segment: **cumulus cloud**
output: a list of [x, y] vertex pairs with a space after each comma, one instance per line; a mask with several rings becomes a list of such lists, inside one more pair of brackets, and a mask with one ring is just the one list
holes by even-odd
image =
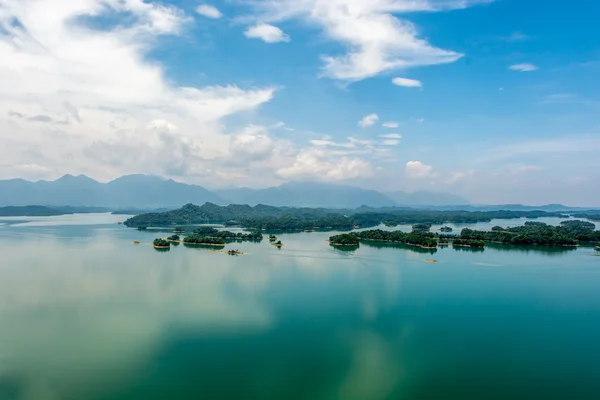
[[423, 179], [430, 178], [434, 175], [434, 171], [432, 166], [423, 163], [419, 161], [409, 161], [406, 165], [406, 174], [408, 178], [413, 179]]
[[528, 63], [523, 63], [521, 64], [517, 64], [509, 66], [509, 70], [513, 71], [524, 72], [530, 72], [535, 71], [539, 69], [536, 65]]
[[273, 25], [265, 23], [259, 23], [259, 24], [249, 27], [244, 33], [246, 37], [251, 38], [260, 39], [267, 43], [290, 42], [290, 37], [286, 34], [279, 28]]
[[405, 78], [397, 77], [392, 80], [392, 81], [394, 85], [403, 87], [416, 88], [421, 88], [422, 86], [422, 82], [418, 80], [411, 79]]
[[380, 117], [376, 114], [371, 114], [366, 116], [359, 122], [359, 126], [364, 127], [362, 128], [372, 126], [378, 122], [379, 118]]
[[[210, 168], [210, 160], [229, 154], [230, 143], [222, 118], [241, 112], [255, 109], [273, 98], [276, 89], [269, 87], [243, 89], [233, 84], [198, 87], [179, 86], [166, 78], [161, 65], [146, 59], [164, 35], [176, 35], [192, 20], [176, 7], [140, 0], [31, 1], [5, 0], [0, 6], [0, 115], [8, 116], [9, 130], [0, 129], [0, 138], [7, 145], [0, 147], [0, 175], [5, 177], [17, 174], [14, 165], [32, 165], [32, 154], [41, 154], [44, 159], [34, 161], [59, 174], [69, 172], [86, 173], [101, 179], [108, 179], [124, 173], [143, 172], [162, 175], [179, 174], [189, 176], [200, 175]], [[99, 28], [94, 19], [113, 20], [120, 23]]]
[[345, 46], [348, 51], [344, 55], [322, 55], [323, 65], [322, 76], [349, 81], [356, 81], [375, 76], [387, 71], [403, 68], [450, 63], [462, 57], [462, 54], [449, 50], [443, 50], [432, 45], [425, 39], [421, 38], [417, 27], [402, 15], [412, 12], [433, 12], [451, 9], [465, 8], [483, 0], [292, 0], [255, 0], [251, 2], [258, 8], [258, 19], [272, 22], [298, 18], [321, 28], [326, 37]]
[[196, 8], [196, 12], [201, 15], [205, 16], [205, 17], [214, 19], [218, 19], [222, 17], [222, 13], [215, 7], [211, 5], [205, 4], [201, 4]]
[[400, 142], [399, 140], [393, 139], [387, 139], [389, 140], [385, 140], [381, 141], [381, 145], [386, 146], [394, 146], [399, 144]]
[[250, 161], [269, 159], [274, 150], [274, 144], [265, 128], [260, 126], [249, 126], [240, 134], [233, 137], [231, 141], [230, 148], [233, 155], [237, 160]]
[[279, 176], [288, 179], [311, 179], [341, 181], [369, 177], [373, 175], [374, 170], [371, 164], [361, 159], [348, 157], [345, 156], [336, 158], [322, 149], [316, 148], [308, 148], [301, 151], [297, 156], [293, 164], [278, 171]]
[[387, 122], [382, 124], [383, 127], [388, 128], [394, 129], [399, 127], [399, 124], [396, 122]]

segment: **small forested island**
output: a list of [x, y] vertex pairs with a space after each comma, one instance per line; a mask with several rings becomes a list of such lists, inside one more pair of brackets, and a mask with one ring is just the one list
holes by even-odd
[[128, 219], [124, 224], [129, 227], [161, 227], [179, 225], [216, 223], [221, 224], [234, 223], [246, 229], [276, 231], [300, 231], [320, 229], [325, 230], [350, 230], [357, 226], [365, 228], [380, 226], [384, 222], [389, 225], [394, 224], [432, 224], [488, 222], [494, 219], [557, 217], [562, 214], [555, 212], [533, 211], [448, 211], [386, 208], [382, 209], [363, 207], [354, 210], [307, 208], [274, 207], [262, 205], [253, 207], [246, 205], [231, 205], [224, 207], [209, 203], [199, 206], [190, 204], [173, 211], [142, 214]]
[[226, 245], [225, 239], [206, 236], [196, 235], [192, 235], [184, 238], [183, 241], [184, 245], [204, 245], [217, 246], [222, 247]]
[[407, 233], [399, 231], [369, 230], [368, 231], [358, 232], [356, 235], [358, 239], [368, 241], [388, 242], [393, 243], [399, 243], [427, 248], [436, 248], [438, 244], [435, 234], [427, 232], [415, 232]]
[[399, 225], [395, 222], [385, 221], [382, 223], [387, 227], [395, 227]]
[[427, 232], [431, 230], [432, 224], [428, 223], [417, 223], [419, 224], [414, 224], [412, 227], [413, 232]]
[[348, 234], [343, 234], [332, 236], [328, 239], [331, 246], [359, 246], [359, 236], [355, 233], [350, 233]]
[[167, 241], [172, 242], [179, 242], [180, 240], [180, 236], [178, 235], [173, 235], [169, 237], [168, 236]]
[[448, 226], [445, 226], [441, 228], [440, 229], [441, 232], [447, 232], [445, 233], [452, 232], [453, 232], [453, 228], [452, 228]]
[[283, 245], [283, 243], [279, 240], [271, 244], [274, 246], [278, 247], [282, 247]]
[[255, 241], [259, 241], [263, 239], [262, 233], [258, 232], [243, 233], [241, 232], [235, 233], [227, 230], [219, 231], [218, 229], [211, 227], [201, 227], [193, 231], [194, 235], [225, 239], [228, 240], [238, 240]]
[[271, 242], [275, 242], [277, 239], [278, 238], [274, 235], [270, 235], [269, 237], [269, 241]]
[[171, 244], [170, 243], [170, 242], [166, 240], [161, 238], [158, 238], [153, 241], [153, 247], [157, 249], [169, 249]]

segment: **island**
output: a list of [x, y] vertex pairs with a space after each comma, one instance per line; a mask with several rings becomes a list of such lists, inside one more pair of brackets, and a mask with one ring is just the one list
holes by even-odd
[[209, 203], [200, 206], [189, 204], [177, 210], [142, 214], [128, 219], [124, 224], [129, 227], [166, 227], [176, 225], [209, 224], [229, 224], [233, 221], [244, 229], [255, 231], [289, 231], [324, 230], [351, 230], [359, 226], [363, 228], [377, 227], [383, 223], [390, 226], [405, 224], [440, 224], [489, 222], [494, 219], [557, 217], [562, 213], [541, 211], [486, 211], [424, 210], [397, 208], [374, 209], [362, 207], [354, 210], [342, 209], [322, 209], [279, 207], [259, 205], [253, 207], [246, 205], [231, 205], [224, 207]]
[[359, 246], [359, 236], [355, 233], [350, 233], [348, 234], [342, 234], [329, 237], [329, 241], [330, 245], [335, 246]]
[[414, 224], [412, 227], [413, 232], [429, 232], [432, 226], [432, 224], [430, 223], [417, 223], [419, 224]]
[[63, 210], [59, 209], [36, 205], [32, 205], [28, 206], [16, 206], [0, 207], [0, 217], [20, 217], [24, 216], [29, 217], [33, 216], [37, 217], [42, 216], [58, 216], [62, 215], [73, 214], [73, 212]]
[[166, 240], [161, 238], [158, 238], [153, 241], [153, 247], [156, 249], [170, 249], [170, 242]]
[[400, 231], [386, 231], [378, 229], [379, 230], [369, 230], [357, 233], [358, 240], [381, 242], [397, 243], [421, 247], [427, 249], [437, 248], [438, 243], [435, 234], [428, 232], [415, 232], [407, 233]]
[[195, 235], [184, 237], [183, 241], [184, 245], [202, 245], [213, 246], [224, 247], [226, 244], [225, 240], [221, 238], [216, 238], [207, 236]]
[[179, 235], [173, 235], [169, 237], [168, 236], [167, 241], [172, 242], [180, 242], [180, 238], [181, 239]]
[[461, 231], [460, 239], [470, 241], [480, 241], [516, 245], [566, 246], [576, 246], [582, 243], [600, 243], [600, 231], [595, 230], [595, 224], [586, 221], [576, 220], [571, 220], [567, 221], [562, 221], [559, 226], [553, 226], [539, 222], [526, 222], [524, 226], [513, 227], [505, 228], [495, 227], [490, 231], [479, 231], [466, 228]]
[[444, 226], [440, 228], [441, 233], [442, 232], [447, 232], [445, 233], [452, 232], [453, 232], [453, 228], [452, 228], [448, 226]]
[[239, 232], [237, 233], [225, 230], [219, 230], [215, 228], [211, 227], [201, 227], [193, 231], [194, 235], [211, 237], [214, 238], [220, 238], [226, 240], [249, 241], [259, 241], [263, 240], [263, 236], [261, 232], [253, 232], [247, 233]]
[[281, 241], [279, 240], [271, 244], [274, 246], [278, 247], [282, 247], [283, 245]]
[[486, 243], [482, 240], [470, 240], [458, 239], [454, 239], [451, 244], [455, 247], [459, 247], [480, 248], [484, 248]]
[[269, 241], [272, 242], [273, 242], [277, 241], [277, 237], [274, 235], [270, 235], [269, 237]]

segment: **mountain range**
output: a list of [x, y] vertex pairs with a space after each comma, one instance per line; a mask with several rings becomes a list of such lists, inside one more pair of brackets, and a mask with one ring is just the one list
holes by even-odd
[[186, 184], [147, 175], [127, 175], [106, 183], [102, 183], [83, 175], [66, 175], [54, 181], [38, 181], [34, 182], [18, 179], [0, 181], [0, 207], [7, 206], [41, 205], [45, 206], [104, 207], [115, 209], [143, 209], [176, 208], [188, 203], [201, 204], [208, 202], [220, 205], [234, 204], [263, 205], [298, 207], [355, 208], [365, 205], [371, 207], [421, 206], [448, 206], [469, 205], [469, 200], [446, 193], [421, 192], [409, 193], [401, 192], [385, 193], [344, 185], [319, 183], [293, 182], [274, 187], [263, 189], [240, 188], [210, 191], [201, 186]]

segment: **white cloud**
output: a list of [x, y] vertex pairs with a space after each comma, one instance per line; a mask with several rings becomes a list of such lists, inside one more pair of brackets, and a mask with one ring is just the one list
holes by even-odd
[[389, 139], [402, 139], [402, 135], [394, 133], [390, 133], [392, 134], [385, 134], [379, 135], [379, 137]]
[[399, 140], [393, 139], [389, 139], [387, 140], [383, 140], [381, 143], [381, 145], [386, 146], [394, 146], [399, 144], [400, 142]]
[[417, 121], [418, 123], [422, 123], [426, 121], [425, 120], [424, 118], [421, 118], [417, 119]]
[[419, 161], [409, 161], [406, 165], [406, 174], [408, 178], [413, 179], [424, 179], [432, 177], [434, 174], [433, 167], [429, 165], [423, 163]]
[[418, 80], [416, 80], [405, 78], [397, 77], [392, 80], [393, 84], [397, 85], [397, 86], [413, 88], [421, 88], [422, 86], [422, 82]]
[[473, 4], [484, 2], [480, 0], [368, 0], [255, 0], [251, 2], [259, 9], [257, 19], [273, 22], [296, 18], [321, 27], [326, 37], [342, 44], [348, 49], [345, 55], [328, 55], [322, 56], [324, 64], [322, 75], [330, 78], [351, 81], [356, 81], [375, 76], [387, 71], [403, 68], [450, 63], [462, 57], [460, 53], [433, 47], [427, 40], [420, 38], [417, 27], [407, 20], [396, 15], [414, 12], [433, 12], [451, 9], [465, 8]]
[[273, 25], [262, 23], [258, 24], [248, 28], [244, 33], [246, 37], [260, 39], [267, 43], [290, 42], [290, 37], [286, 34], [279, 28]]
[[351, 148], [355, 148], [356, 146], [353, 142], [341, 143], [336, 142], [329, 140], [311, 140], [309, 141], [313, 146], [322, 147], [334, 147]]
[[371, 164], [359, 158], [352, 158], [344, 156], [336, 158], [330, 153], [318, 148], [309, 148], [301, 151], [297, 156], [293, 164], [290, 166], [282, 168], [278, 171], [278, 175], [287, 179], [306, 179], [329, 180], [339, 181], [356, 179], [369, 177], [373, 175], [374, 170]]
[[[229, 154], [230, 141], [224, 130], [223, 118], [243, 111], [252, 110], [272, 99], [275, 89], [270, 87], [243, 89], [233, 85], [198, 87], [180, 87], [165, 77], [161, 65], [155, 61], [147, 61], [147, 56], [159, 42], [162, 35], [177, 35], [183, 26], [193, 22], [182, 11], [172, 6], [164, 6], [139, 0], [92, 0], [70, 1], [40, 0], [36, 1], [4, 0], [0, 9], [0, 115], [6, 116], [8, 129], [0, 129], [0, 139], [6, 144], [0, 148], [0, 177], [11, 177], [20, 172], [13, 166], [39, 164], [59, 174], [68, 172], [85, 173], [100, 179], [108, 179], [126, 173], [142, 172], [163, 175], [199, 176], [211, 168], [211, 161]], [[96, 18], [115, 18], [126, 14], [123, 25], [100, 29], [90, 27], [89, 20]]]
[[249, 126], [240, 134], [231, 138], [230, 149], [236, 160], [248, 161], [265, 160], [271, 157], [275, 147], [273, 142], [270, 137], [266, 128], [259, 126]]
[[539, 69], [536, 65], [528, 63], [524, 63], [520, 64], [510, 65], [509, 70], [521, 72], [528, 72], [535, 71]]
[[201, 15], [205, 16], [205, 17], [214, 19], [218, 19], [222, 17], [222, 13], [215, 7], [211, 5], [205, 4], [201, 4], [196, 8], [196, 12]]
[[371, 114], [366, 116], [359, 122], [359, 126], [364, 127], [362, 128], [372, 126], [378, 122], [379, 118], [380, 117], [376, 114]]
[[399, 127], [399, 124], [396, 122], [387, 122], [382, 124], [383, 127], [388, 128], [394, 129]]

